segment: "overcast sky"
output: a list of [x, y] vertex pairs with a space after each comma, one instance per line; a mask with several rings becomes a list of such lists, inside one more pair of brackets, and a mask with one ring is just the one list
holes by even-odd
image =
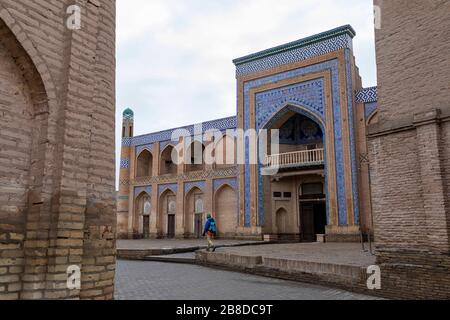
[[376, 85], [376, 75], [372, 0], [117, 0], [117, 151], [120, 156], [120, 129], [123, 110], [128, 106], [135, 111], [135, 134], [139, 135], [223, 117], [232, 116], [236, 114], [236, 89], [233, 59], [242, 56], [347, 24], [351, 24], [357, 32], [354, 42], [355, 55], [365, 87]]

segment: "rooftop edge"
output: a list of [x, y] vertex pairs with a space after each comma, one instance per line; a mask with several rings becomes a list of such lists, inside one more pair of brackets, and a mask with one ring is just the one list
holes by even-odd
[[237, 66], [249, 62], [273, 55], [309, 45], [332, 38], [340, 35], [347, 34], [352, 38], [356, 37], [356, 32], [351, 25], [345, 25], [315, 35], [304, 38], [278, 46], [271, 48], [255, 53], [239, 58], [233, 60], [233, 63]]

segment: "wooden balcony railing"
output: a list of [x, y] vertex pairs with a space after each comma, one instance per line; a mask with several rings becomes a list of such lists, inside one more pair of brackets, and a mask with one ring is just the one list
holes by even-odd
[[265, 167], [277, 167], [281, 168], [286, 167], [309, 166], [318, 165], [324, 165], [324, 149], [315, 149], [313, 150], [302, 151], [280, 154], [270, 155], [266, 157]]

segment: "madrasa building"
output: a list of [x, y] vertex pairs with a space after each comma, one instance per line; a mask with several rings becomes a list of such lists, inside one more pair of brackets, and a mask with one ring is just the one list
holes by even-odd
[[[258, 239], [341, 242], [359, 241], [362, 237], [373, 236], [367, 139], [367, 126], [377, 123], [377, 88], [363, 88], [353, 52], [354, 29], [348, 25], [234, 60], [237, 83], [237, 116], [134, 137], [134, 112], [128, 108], [123, 114], [122, 143], [120, 167], [120, 186], [118, 194], [118, 237], [123, 238], [200, 238], [207, 213], [212, 213], [218, 223], [218, 237], [236, 239]], [[266, 129], [268, 138], [252, 147], [250, 132], [261, 132]], [[278, 140], [277, 148], [263, 146], [273, 145], [271, 138]], [[211, 140], [204, 133], [216, 130]]]

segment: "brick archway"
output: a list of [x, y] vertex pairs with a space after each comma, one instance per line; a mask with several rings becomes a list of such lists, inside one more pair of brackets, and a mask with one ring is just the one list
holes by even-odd
[[[0, 74], [2, 85], [1, 99], [2, 125], [2, 131], [0, 135], [0, 158], [9, 159], [9, 163], [3, 163], [0, 175], [0, 194], [7, 195], [6, 199], [1, 200], [2, 207], [9, 210], [0, 210], [0, 231], [4, 236], [12, 249], [9, 255], [19, 257], [11, 260], [12, 266], [20, 268], [23, 277], [16, 281], [15, 290], [8, 290], [8, 295], [19, 295], [23, 298], [31, 298], [23, 290], [23, 278], [36, 280], [26, 280], [28, 286], [44, 286], [47, 278], [36, 275], [46, 275], [48, 260], [44, 266], [42, 262], [48, 258], [47, 247], [39, 245], [43, 241], [47, 241], [52, 227], [50, 214], [44, 214], [51, 212], [51, 195], [44, 196], [44, 191], [49, 186], [45, 179], [46, 163], [46, 155], [48, 151], [48, 145], [42, 142], [48, 141], [50, 107], [47, 93], [43, 80], [32, 59], [13, 32], [21, 29], [15, 26], [12, 30], [6, 23], [7, 19], [0, 18]], [[3, 9], [1, 13], [2, 17], [6, 16], [7, 12]]]

